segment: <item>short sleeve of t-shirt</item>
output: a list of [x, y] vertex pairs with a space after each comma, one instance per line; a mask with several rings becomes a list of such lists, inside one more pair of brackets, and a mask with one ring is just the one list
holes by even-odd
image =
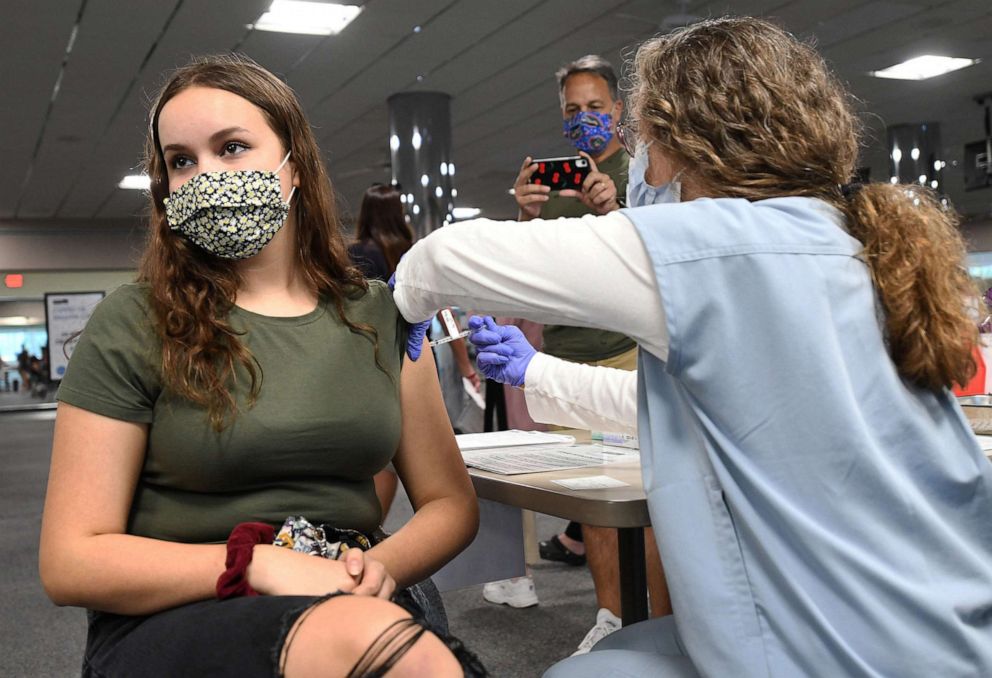
[[[406, 356], [407, 342], [410, 326], [403, 318], [396, 307], [392, 293], [386, 282], [378, 279], [367, 279], [368, 290], [362, 293], [355, 299], [345, 303], [345, 315], [353, 322], [368, 324], [377, 329], [377, 343], [380, 351], [390, 354], [390, 363], [386, 370], [400, 369]], [[384, 328], [391, 326], [395, 327], [394, 333], [384, 333]], [[393, 367], [392, 356], [399, 356], [399, 362]]]
[[148, 423], [152, 421], [154, 404], [161, 390], [158, 366], [161, 360], [161, 343], [156, 334], [149, 307], [147, 286], [139, 284], [127, 284], [114, 291], [98, 304], [85, 327], [73, 352], [58, 391], [58, 400], [104, 416], [132, 422]]

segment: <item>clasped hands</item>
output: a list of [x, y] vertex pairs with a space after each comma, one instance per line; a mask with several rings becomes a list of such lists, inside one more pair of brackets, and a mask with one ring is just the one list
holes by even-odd
[[381, 562], [359, 548], [351, 548], [344, 552], [339, 560], [330, 560], [317, 556], [297, 552], [287, 548], [273, 545], [257, 545], [254, 549], [253, 559], [248, 568], [249, 581], [254, 589], [263, 595], [295, 595], [318, 596], [337, 591], [388, 599], [396, 592], [397, 584]]

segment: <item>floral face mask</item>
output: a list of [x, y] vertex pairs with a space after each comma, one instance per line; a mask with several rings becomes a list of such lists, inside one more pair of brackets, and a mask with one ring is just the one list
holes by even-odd
[[291, 189], [288, 201], [283, 202], [278, 173], [289, 159], [289, 152], [275, 171], [243, 170], [208, 172], [196, 175], [177, 189], [164, 201], [167, 221], [173, 231], [178, 231], [199, 247], [219, 257], [227, 259], [244, 259], [257, 255], [282, 227], [288, 215], [291, 200], [295, 187]]

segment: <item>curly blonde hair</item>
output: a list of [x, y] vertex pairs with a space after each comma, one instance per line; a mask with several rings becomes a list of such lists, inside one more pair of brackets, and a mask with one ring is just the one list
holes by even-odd
[[767, 20], [742, 17], [704, 21], [645, 42], [636, 53], [630, 96], [641, 139], [653, 141], [680, 168], [697, 193], [710, 197], [735, 197], [753, 201], [782, 196], [818, 197], [843, 211], [849, 232], [864, 244], [862, 256], [868, 265], [884, 312], [888, 349], [901, 375], [912, 383], [934, 391], [968, 381], [976, 370], [971, 351], [977, 340], [977, 329], [965, 310], [964, 297], [971, 293], [971, 284], [963, 262], [965, 251], [955, 215], [923, 187], [873, 183], [844, 195], [842, 188], [854, 176], [862, 129], [853, 111], [852, 98], [814, 49]]

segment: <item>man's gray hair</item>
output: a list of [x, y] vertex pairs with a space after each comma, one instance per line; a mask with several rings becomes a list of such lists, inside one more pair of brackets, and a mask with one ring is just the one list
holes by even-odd
[[559, 86], [559, 96], [564, 106], [563, 93], [566, 81], [569, 77], [578, 73], [590, 73], [603, 78], [607, 83], [611, 96], [614, 100], [618, 100], [618, 79], [612, 64], [598, 55], [591, 54], [582, 57], [562, 67], [556, 71], [556, 76]]

